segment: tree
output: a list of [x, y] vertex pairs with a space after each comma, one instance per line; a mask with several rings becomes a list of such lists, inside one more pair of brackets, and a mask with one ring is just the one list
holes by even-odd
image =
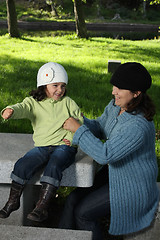
[[74, 2], [74, 12], [75, 16], [76, 32], [77, 36], [83, 38], [87, 38], [87, 30], [84, 18], [83, 11], [82, 0], [73, 0]]
[[16, 37], [16, 38], [20, 37], [19, 31], [17, 25], [17, 17], [15, 5], [14, 0], [6, 0], [7, 12], [7, 16], [8, 30], [10, 37]]
[[46, 3], [51, 6], [52, 12], [52, 14], [59, 18], [59, 17], [56, 7], [56, 2], [52, 0], [46, 0]]

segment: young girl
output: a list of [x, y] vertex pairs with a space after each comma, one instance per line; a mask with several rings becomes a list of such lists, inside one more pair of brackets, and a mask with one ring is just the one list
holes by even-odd
[[81, 124], [84, 121], [80, 110], [76, 103], [69, 97], [65, 96], [66, 90], [66, 86], [68, 82], [68, 75], [62, 65], [52, 62], [50, 62], [43, 65], [39, 70], [37, 76], [37, 89], [31, 91], [30, 96], [25, 98], [22, 102], [11, 106], [7, 106], [1, 113], [4, 119], [19, 119], [26, 118], [30, 120], [33, 128], [33, 139], [36, 146], [16, 162], [12, 173], [11, 174], [12, 183], [9, 198], [6, 204], [2, 210], [0, 210], [0, 217], [5, 218], [9, 217], [10, 213], [16, 210], [20, 207], [20, 197], [25, 185], [39, 169], [45, 165], [44, 173], [40, 181], [42, 185], [40, 196], [35, 208], [27, 217], [28, 219], [39, 222], [44, 221], [48, 216], [48, 208], [51, 201], [54, 197], [62, 179], [62, 172], [74, 162], [77, 150], [77, 146], [67, 146], [63, 140], [64, 139], [68, 139], [71, 143], [73, 135], [70, 131], [66, 130], [62, 127], [65, 120], [72, 116], [79, 120]]

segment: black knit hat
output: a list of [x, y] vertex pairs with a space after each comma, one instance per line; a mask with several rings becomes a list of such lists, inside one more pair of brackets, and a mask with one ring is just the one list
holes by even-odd
[[151, 77], [149, 73], [144, 66], [139, 63], [135, 62], [126, 62], [128, 63], [121, 64], [114, 73], [111, 78], [110, 83], [115, 86], [121, 89], [124, 89], [133, 91], [137, 91], [146, 92], [146, 90], [150, 88], [152, 81]]

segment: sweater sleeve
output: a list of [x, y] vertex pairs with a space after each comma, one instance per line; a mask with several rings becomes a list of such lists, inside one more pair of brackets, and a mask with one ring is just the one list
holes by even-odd
[[31, 111], [32, 107], [31, 101], [29, 97], [26, 97], [23, 101], [23, 102], [15, 104], [16, 105], [10, 105], [5, 108], [1, 111], [1, 115], [5, 109], [10, 108], [14, 110], [13, 115], [12, 113], [11, 119], [24, 119], [24, 118], [32, 120], [30, 119], [32, 119], [32, 115]]
[[92, 134], [87, 126], [83, 125], [78, 129], [74, 135], [73, 142], [73, 144], [79, 145], [82, 150], [83, 151], [90, 156], [97, 162], [100, 164], [111, 164], [125, 158], [129, 157], [134, 152], [138, 150], [144, 143], [144, 138], [145, 132], [143, 127], [143, 129], [136, 124], [135, 125], [131, 130], [131, 126], [125, 127], [124, 127], [113, 136], [104, 143], [103, 143], [97, 138]]
[[94, 136], [100, 139], [104, 139], [103, 132], [101, 127], [98, 121], [96, 120], [91, 120], [85, 117], [84, 118], [84, 125], [86, 125], [93, 134]]
[[76, 103], [75, 101], [68, 97], [69, 101], [68, 102], [68, 107], [70, 115], [70, 117], [72, 117], [79, 120], [79, 121], [82, 125], [84, 121], [83, 118], [82, 113], [79, 107]]

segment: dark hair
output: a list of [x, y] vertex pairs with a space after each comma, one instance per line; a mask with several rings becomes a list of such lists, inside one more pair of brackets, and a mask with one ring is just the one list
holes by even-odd
[[[31, 97], [32, 96], [35, 100], [39, 101], [41, 101], [46, 98], [47, 98], [46, 91], [46, 85], [42, 86], [39, 86], [37, 89], [33, 90], [29, 93]], [[63, 96], [67, 95], [66, 94], [66, 90], [65, 88], [65, 92]]]
[[[141, 112], [143, 113], [145, 118], [149, 121], [152, 121], [154, 116], [156, 112], [154, 103], [153, 102], [147, 93], [142, 93], [141, 91], [140, 95], [135, 98], [132, 99], [128, 104], [127, 108], [127, 112], [134, 114], [137, 114]], [[136, 93], [135, 91], [133, 92], [133, 91], [131, 92]]]
[[30, 95], [31, 96], [38, 101], [41, 101], [47, 97], [45, 89], [46, 89], [46, 85], [44, 86], [39, 86], [37, 89], [33, 90], [29, 93]]

